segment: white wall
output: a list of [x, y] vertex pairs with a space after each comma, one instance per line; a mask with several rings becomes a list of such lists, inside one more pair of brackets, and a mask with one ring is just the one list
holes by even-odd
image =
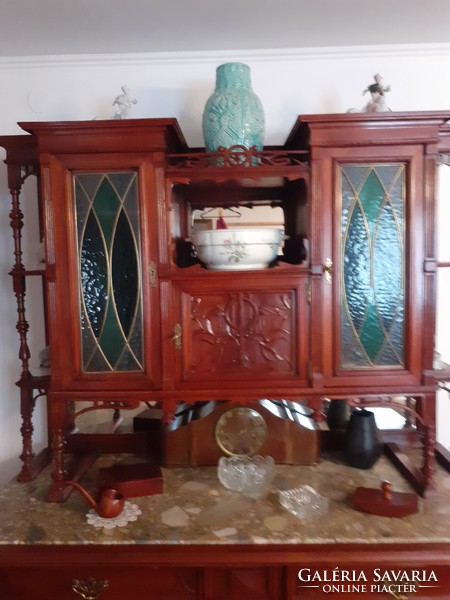
[[[139, 102], [133, 109], [133, 117], [177, 117], [190, 145], [202, 145], [201, 118], [204, 105], [214, 86], [216, 65], [232, 60], [245, 62], [251, 66], [254, 89], [261, 99], [266, 113], [266, 144], [282, 144], [298, 114], [342, 112], [351, 107], [362, 107], [369, 98], [361, 94], [377, 71], [383, 75], [385, 84], [392, 85], [387, 102], [392, 110], [431, 110], [450, 109], [450, 45], [425, 45], [421, 46], [369, 47], [307, 49], [276, 52], [271, 51], [171, 54], [37, 58], [0, 58], [0, 74], [4, 90], [0, 97], [0, 134], [20, 134], [17, 121], [68, 120], [107, 118], [113, 115], [112, 102], [126, 83]], [[18, 457], [21, 451], [19, 392], [14, 383], [19, 374], [16, 306], [8, 273], [13, 263], [12, 252], [13, 248], [9, 223], [10, 201], [6, 183], [6, 170], [4, 166], [0, 171], [0, 319], [2, 325], [2, 342], [0, 346], [0, 485], [18, 472], [20, 463]], [[30, 338], [35, 354], [43, 345], [42, 331], [39, 325], [39, 293], [30, 286], [27, 293], [28, 313], [32, 326]], [[37, 445], [45, 443], [45, 420], [38, 404], [35, 421]], [[26, 232], [28, 263], [35, 261], [37, 241], [29, 239]], [[22, 203], [27, 213], [33, 206], [31, 186], [27, 184]]]

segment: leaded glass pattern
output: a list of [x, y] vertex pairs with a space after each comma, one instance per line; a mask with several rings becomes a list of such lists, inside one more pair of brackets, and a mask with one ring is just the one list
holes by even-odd
[[78, 173], [73, 176], [78, 244], [78, 261], [80, 288], [81, 358], [83, 372], [122, 372], [143, 370], [142, 318], [142, 289], [141, 284], [139, 215], [137, 177], [136, 172], [114, 172], [110, 173]]
[[340, 367], [353, 369], [380, 366], [404, 366], [405, 258], [405, 163], [375, 164], [344, 164], [339, 167], [341, 199], [340, 257], [342, 266], [340, 284], [341, 324], [341, 348]]

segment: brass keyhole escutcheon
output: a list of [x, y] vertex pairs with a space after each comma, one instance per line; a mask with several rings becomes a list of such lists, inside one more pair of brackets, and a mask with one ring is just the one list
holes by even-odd
[[174, 327], [174, 333], [172, 337], [173, 341], [174, 341], [175, 347], [178, 350], [182, 348], [182, 329], [181, 325], [178, 322]]
[[332, 283], [333, 267], [333, 262], [331, 258], [326, 258], [323, 267], [325, 283], [330, 284]]

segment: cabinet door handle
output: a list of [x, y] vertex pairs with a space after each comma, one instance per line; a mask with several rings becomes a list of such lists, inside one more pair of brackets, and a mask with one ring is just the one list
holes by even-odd
[[333, 266], [333, 262], [331, 258], [326, 258], [323, 266], [324, 276], [325, 283], [330, 284], [332, 283]]
[[155, 262], [151, 261], [150, 262], [148, 268], [149, 276], [149, 280], [150, 284], [152, 287], [156, 285], [156, 272], [157, 274], [156, 266]]
[[181, 326], [178, 322], [174, 327], [174, 335], [172, 336], [175, 346], [176, 349], [181, 349], [182, 347], [182, 328]]
[[109, 586], [108, 580], [97, 580], [92, 577], [84, 580], [72, 579], [72, 591], [76, 594], [80, 596], [84, 600], [96, 600]]

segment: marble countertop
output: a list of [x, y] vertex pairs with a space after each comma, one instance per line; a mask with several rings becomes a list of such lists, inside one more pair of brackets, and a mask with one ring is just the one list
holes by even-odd
[[[141, 512], [135, 521], [110, 529], [89, 524], [86, 517], [89, 507], [85, 500], [75, 491], [64, 504], [47, 503], [45, 496], [50, 477], [48, 468], [31, 483], [12, 482], [0, 491], [2, 514], [0, 525], [0, 544], [74, 544], [259, 544], [430, 543], [450, 543], [450, 475], [438, 467], [434, 490], [425, 499], [419, 498], [419, 512], [402, 518], [388, 518], [361, 513], [352, 508], [350, 497], [357, 486], [379, 488], [382, 480], [389, 480], [397, 492], [412, 492], [411, 488], [385, 457], [381, 457], [372, 469], [365, 471], [348, 467], [337, 457], [324, 457], [318, 465], [301, 467], [277, 465], [275, 478], [268, 495], [258, 500], [227, 491], [218, 480], [216, 469], [211, 467], [176, 469], [164, 469], [164, 494], [128, 499], [130, 503], [137, 505]], [[309, 484], [330, 502], [327, 518], [298, 519], [279, 504], [277, 491], [296, 487]], [[101, 456], [81, 481], [92, 492], [96, 488], [97, 468], [119, 462], [136, 463], [136, 456]]]

